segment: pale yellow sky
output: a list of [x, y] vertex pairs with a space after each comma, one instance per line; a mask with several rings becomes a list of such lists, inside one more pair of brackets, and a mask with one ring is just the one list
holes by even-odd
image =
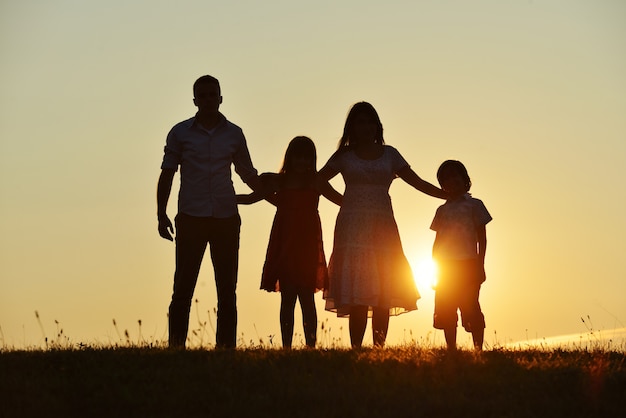
[[[487, 322], [487, 344], [583, 333], [591, 326], [597, 331], [626, 327], [626, 268], [621, 260], [626, 232], [626, 189], [621, 184], [626, 155], [626, 3], [619, 0], [452, 1], [282, 1], [180, 2], [122, 1], [5, 1], [0, 6], [0, 311], [1, 346], [18, 347], [43, 344], [43, 334], [33, 312], [39, 311], [47, 338], [55, 338], [58, 326], [74, 342], [119, 342], [112, 320], [138, 341], [138, 319], [144, 339], [164, 339], [174, 266], [174, 246], [157, 235], [155, 191], [166, 133], [172, 125], [195, 114], [190, 87], [198, 76], [209, 73], [221, 79], [224, 100], [222, 112], [245, 130], [254, 163], [260, 172], [278, 170], [286, 145], [296, 135], [308, 135], [317, 143], [320, 168], [335, 149], [349, 106], [362, 99], [373, 103], [382, 118], [387, 143], [396, 147], [422, 177], [434, 183], [437, 166], [448, 157], [464, 161], [474, 182], [472, 193], [484, 201], [495, 220], [488, 227], [487, 279], [481, 295]], [[239, 286], [239, 333], [246, 343], [279, 334], [279, 295], [259, 291], [260, 274], [274, 210], [267, 202], [241, 208], [242, 220]], [[416, 192], [399, 180], [390, 189], [405, 252], [415, 267], [429, 256], [434, 234], [428, 227], [439, 201]], [[433, 292], [420, 282], [419, 311], [391, 319], [389, 345], [415, 340], [442, 343], [444, 337], [432, 329]], [[210, 263], [206, 262], [197, 287], [201, 320], [217, 305]], [[347, 322], [323, 311], [323, 299], [317, 294], [318, 312], [326, 337], [348, 345]], [[328, 256], [337, 208], [324, 201], [320, 206]], [[175, 216], [175, 197], [170, 203], [170, 216]], [[236, 178], [237, 191], [249, 190]], [[339, 178], [332, 182], [341, 190], [344, 186]], [[203, 340], [213, 342], [212, 332]]]

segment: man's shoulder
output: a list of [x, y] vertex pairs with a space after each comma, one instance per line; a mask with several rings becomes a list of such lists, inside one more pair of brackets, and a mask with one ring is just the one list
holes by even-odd
[[243, 130], [236, 124], [229, 120], [224, 116], [222, 114], [222, 122], [219, 124], [221, 125], [227, 129], [232, 130], [234, 130], [242, 132]]
[[181, 121], [177, 123], [173, 126], [172, 130], [184, 129], [188, 129], [194, 124], [195, 120], [195, 116], [191, 117], [191, 118]]

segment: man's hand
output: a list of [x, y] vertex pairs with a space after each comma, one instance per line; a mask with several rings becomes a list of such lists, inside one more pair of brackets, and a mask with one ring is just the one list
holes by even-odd
[[174, 229], [173, 225], [169, 218], [165, 215], [159, 216], [158, 221], [158, 230], [161, 237], [170, 241], [173, 241], [173, 237]]
[[172, 233], [174, 233], [174, 228], [166, 213], [167, 208], [167, 204], [171, 190], [173, 178], [175, 173], [175, 169], [162, 169], [158, 182], [157, 189], [157, 206], [158, 230], [161, 237], [170, 241], [173, 241]]

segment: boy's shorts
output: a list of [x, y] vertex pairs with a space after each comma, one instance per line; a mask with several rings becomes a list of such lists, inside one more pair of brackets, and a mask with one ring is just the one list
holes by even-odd
[[482, 280], [481, 269], [478, 260], [472, 259], [468, 260], [448, 260], [444, 262], [438, 261], [438, 280], [435, 290], [434, 329], [445, 329], [456, 328], [458, 319], [457, 310], [460, 310], [462, 324], [467, 332], [485, 328], [485, 322], [479, 301], [479, 294]]

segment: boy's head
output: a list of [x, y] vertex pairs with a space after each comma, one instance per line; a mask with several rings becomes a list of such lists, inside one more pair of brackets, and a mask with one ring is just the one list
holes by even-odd
[[[448, 190], [452, 186], [459, 190], [457, 192], [462, 194], [467, 193], [470, 189], [472, 184], [466, 168], [460, 161], [454, 160], [447, 160], [441, 164], [437, 172], [437, 178], [439, 183], [443, 189], [449, 192], [456, 192], [457, 190]], [[457, 185], [451, 185], [450, 183], [457, 180], [459, 184]]]

